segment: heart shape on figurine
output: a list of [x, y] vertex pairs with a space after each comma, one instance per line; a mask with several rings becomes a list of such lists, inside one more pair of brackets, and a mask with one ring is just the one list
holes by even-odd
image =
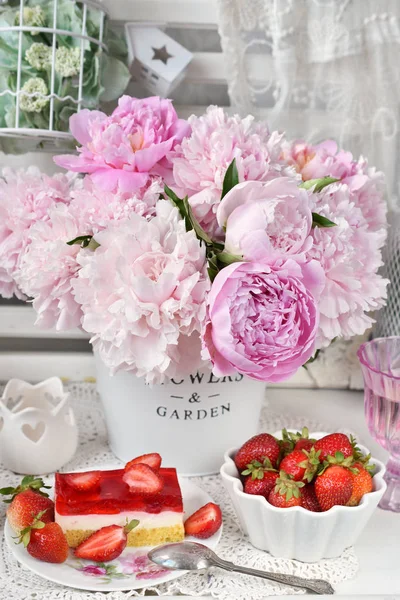
[[46, 428], [44, 421], [39, 421], [35, 426], [31, 426], [31, 425], [27, 423], [22, 425], [21, 429], [24, 435], [31, 441], [35, 443], [39, 442], [43, 436]]

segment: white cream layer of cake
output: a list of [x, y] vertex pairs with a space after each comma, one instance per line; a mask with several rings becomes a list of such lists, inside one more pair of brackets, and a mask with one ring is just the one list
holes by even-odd
[[55, 511], [55, 520], [64, 531], [73, 530], [90, 530], [94, 531], [106, 526], [113, 525], [125, 526], [127, 521], [129, 522], [135, 518], [140, 522], [136, 529], [143, 528], [150, 529], [164, 527], [173, 527], [183, 523], [183, 513], [171, 511], [163, 511], [157, 514], [135, 511], [128, 511], [117, 514], [102, 514], [80, 515], [62, 515]]

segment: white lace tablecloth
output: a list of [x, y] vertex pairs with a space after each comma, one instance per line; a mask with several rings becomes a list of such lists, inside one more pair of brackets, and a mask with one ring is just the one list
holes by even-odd
[[[58, 600], [121, 600], [150, 593], [160, 595], [184, 594], [190, 596], [209, 596], [223, 600], [260, 600], [270, 595], [303, 594], [302, 590], [280, 586], [275, 583], [251, 577], [213, 570], [205, 574], [187, 574], [178, 579], [154, 588], [150, 587], [141, 591], [117, 592], [90, 592], [66, 588], [41, 578], [17, 563], [7, 546], [2, 535], [0, 543], [0, 598], [6, 600], [25, 600], [29, 599]], [[201, 487], [220, 505], [224, 516], [224, 529], [217, 553], [223, 558], [241, 564], [260, 569], [287, 573], [299, 576], [327, 579], [334, 586], [341, 581], [354, 577], [358, 569], [358, 562], [353, 548], [347, 549], [341, 557], [310, 564], [284, 559], [275, 559], [267, 553], [254, 548], [241, 532], [234, 510], [218, 476], [192, 479]], [[80, 445], [74, 458], [63, 470], [92, 468], [98, 465], [117, 465], [118, 461], [108, 448], [106, 430], [96, 390], [93, 384], [69, 384], [73, 405], [80, 430]], [[311, 430], [329, 430], [329, 426], [297, 417], [273, 414], [265, 404], [262, 415], [261, 430], [273, 432], [285, 426], [299, 428], [306, 424]], [[17, 484], [21, 477], [3, 468], [0, 463], [0, 487]], [[0, 526], [3, 531], [6, 505], [0, 507]]]

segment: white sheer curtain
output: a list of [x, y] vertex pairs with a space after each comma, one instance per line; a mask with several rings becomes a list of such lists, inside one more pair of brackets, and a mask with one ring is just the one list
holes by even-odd
[[221, 37], [232, 104], [242, 114], [251, 113], [267, 119], [271, 127], [286, 131], [289, 138], [301, 137], [314, 142], [331, 137], [356, 156], [363, 154], [374, 165], [386, 172], [389, 203], [395, 207], [399, 193], [400, 144], [399, 139], [400, 63], [400, 0], [218, 0]]

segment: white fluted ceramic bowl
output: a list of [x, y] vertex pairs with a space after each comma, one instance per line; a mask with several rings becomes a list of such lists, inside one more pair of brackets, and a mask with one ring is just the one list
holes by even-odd
[[[344, 550], [354, 544], [376, 508], [386, 489], [386, 484], [383, 478], [385, 467], [379, 460], [372, 458], [371, 462], [375, 465], [373, 480], [374, 488], [372, 492], [364, 495], [359, 505], [355, 507], [335, 506], [328, 511], [319, 513], [312, 512], [300, 507], [293, 507], [284, 509], [273, 506], [262, 496], [251, 495], [243, 493], [243, 486], [233, 459], [238, 449], [231, 449], [225, 453], [225, 461], [220, 470], [223, 483], [231, 499], [242, 529], [249, 538], [250, 543], [258, 548], [270, 552], [274, 557], [294, 559], [305, 562], [315, 562], [325, 558], [333, 558], [341, 555]], [[312, 432], [309, 437], [318, 439], [328, 434], [321, 432]], [[367, 455], [369, 450], [359, 444], [360, 449]], [[279, 433], [274, 437], [280, 437]]]

